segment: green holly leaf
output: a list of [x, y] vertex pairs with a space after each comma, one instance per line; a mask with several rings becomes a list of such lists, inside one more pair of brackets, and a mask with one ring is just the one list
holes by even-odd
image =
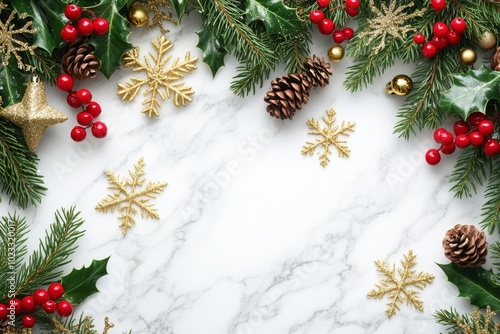
[[[20, 71], [17, 66], [17, 62], [14, 56], [10, 58], [8, 66], [0, 66], [0, 95], [2, 99], [1, 106], [4, 108], [13, 104], [20, 102], [22, 99], [26, 89], [26, 78], [25, 74]], [[1, 56], [0, 59], [1, 62]]]
[[127, 6], [128, 6], [134, 1], [136, 0], [116, 0], [116, 5], [119, 11], [120, 10], [124, 7]]
[[448, 115], [459, 115], [465, 120], [472, 113], [477, 111], [484, 112], [488, 101], [493, 98], [498, 99], [500, 96], [499, 87], [500, 89], [500, 72], [494, 71], [483, 65], [478, 70], [470, 70], [465, 73], [452, 75], [453, 84], [451, 88], [442, 95], [439, 104], [443, 111]]
[[61, 283], [65, 289], [64, 298], [74, 304], [79, 304], [85, 300], [89, 296], [99, 291], [96, 286], [97, 280], [107, 274], [106, 266], [109, 260], [109, 257], [101, 260], [93, 260], [91, 264], [87, 267], [84, 266], [80, 269], [73, 269], [68, 275], [61, 277]]
[[483, 308], [489, 305], [493, 311], [500, 311], [500, 285], [498, 285], [496, 276], [491, 269], [487, 270], [481, 267], [473, 268], [463, 268], [453, 263], [448, 264], [437, 264], [444, 271], [448, 278], [448, 281], [456, 285], [459, 290], [459, 296], [468, 298], [472, 304], [480, 308]]
[[214, 77], [220, 67], [224, 66], [224, 58], [228, 51], [224, 48], [214, 32], [214, 28], [207, 20], [203, 20], [203, 23], [199, 30], [196, 32], [199, 37], [199, 41], [197, 46], [202, 52], [202, 61], [207, 64], [210, 68]]
[[245, 11], [247, 23], [257, 20], [261, 20], [264, 24], [269, 34], [275, 33], [283, 36], [296, 34], [302, 27], [301, 21], [297, 15], [296, 9], [289, 8], [283, 4], [282, 0], [246, 0], [246, 11]]
[[93, 34], [89, 42], [91, 44], [95, 47], [95, 54], [100, 61], [100, 70], [108, 80], [115, 70], [119, 69], [121, 65], [122, 55], [134, 47], [128, 41], [128, 37], [130, 33], [127, 27], [127, 19], [121, 16], [114, 0], [103, 0], [96, 6], [90, 8], [98, 17], [102, 17], [107, 19], [109, 23], [109, 31], [107, 34], [100, 36]]
[[179, 22], [184, 14], [185, 14], [186, 10], [189, 0], [172, 0], [172, 3], [175, 10], [177, 14]]
[[[62, 41], [60, 36], [61, 28], [65, 25], [67, 20], [64, 15], [64, 10], [67, 4], [64, 0], [46, 0], [42, 1], [30, 0], [36, 3], [40, 11], [44, 17], [43, 20], [47, 25], [48, 30], [51, 33], [54, 46], [58, 46], [58, 44]], [[51, 55], [52, 50], [47, 50]], [[38, 25], [41, 23], [37, 22], [36, 24]]]

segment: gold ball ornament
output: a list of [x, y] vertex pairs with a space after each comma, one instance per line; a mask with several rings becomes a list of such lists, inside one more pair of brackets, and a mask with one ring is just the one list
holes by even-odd
[[462, 48], [460, 55], [460, 59], [463, 64], [467, 66], [471, 66], [472, 65], [476, 62], [477, 58], [477, 54], [476, 51], [470, 48], [464, 48], [463, 50]]
[[328, 51], [328, 58], [333, 62], [338, 62], [342, 60], [344, 56], [344, 51], [343, 47], [339, 46], [340, 45], [337, 45], [330, 47]]
[[492, 32], [488, 31], [484, 31], [479, 37], [477, 41], [478, 46], [482, 49], [484, 50], [488, 50], [496, 46], [497, 42], [497, 38], [496, 37]]
[[143, 26], [149, 22], [149, 14], [147, 10], [144, 6], [134, 4], [130, 9], [128, 15], [128, 20], [132, 25], [136, 27], [140, 27]]
[[399, 74], [394, 77], [388, 84], [387, 82], [385, 89], [387, 94], [393, 95], [404, 96], [410, 93], [413, 87], [413, 83], [412, 79], [408, 76], [403, 74]]

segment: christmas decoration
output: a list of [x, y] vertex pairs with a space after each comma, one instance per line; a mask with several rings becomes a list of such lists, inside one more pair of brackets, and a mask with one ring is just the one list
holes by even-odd
[[92, 45], [85, 43], [83, 39], [78, 39], [72, 43], [68, 44], [63, 51], [61, 62], [63, 71], [68, 74], [74, 79], [79, 80], [91, 79], [95, 78], [100, 66], [100, 61], [95, 55], [94, 50], [96, 49]]
[[488, 50], [496, 46], [497, 42], [497, 39], [495, 35], [490, 31], [483, 31], [479, 37], [478, 38], [477, 43], [480, 48], [484, 50]]
[[496, 51], [492, 54], [491, 59], [490, 65], [491, 69], [496, 71], [500, 71], [500, 47], [497, 47]]
[[385, 90], [387, 94], [393, 95], [404, 96], [410, 93], [413, 88], [413, 82], [411, 78], [406, 75], [402, 74], [395, 76], [390, 82], [386, 84]]
[[[164, 68], [166, 63], [173, 57], [164, 55], [173, 47], [173, 43], [163, 36], [160, 36], [157, 41], [151, 41], [157, 53], [156, 57], [150, 53], [149, 55], [155, 63], [153, 65], [145, 55], [143, 64], [139, 59], [139, 48], [136, 48], [125, 55], [123, 59], [125, 67], [133, 67], [133, 72], [144, 72], [148, 75], [146, 79], [132, 78], [131, 81], [124, 84], [119, 83], [117, 94], [124, 100], [132, 101], [137, 95], [144, 84], [149, 87], [143, 94], [145, 96], [151, 96], [142, 103], [146, 106], [142, 111], [150, 117], [160, 115], [158, 108], [162, 106], [158, 99], [166, 100], [173, 93], [173, 100], [176, 107], [180, 106], [192, 101], [191, 96], [194, 92], [191, 87], [187, 87], [181, 82], [177, 81], [184, 77], [184, 73], [190, 74], [196, 68], [195, 64], [198, 59], [197, 57], [192, 58], [189, 52], [186, 53], [184, 61], [180, 62], [177, 57], [169, 69]], [[161, 89], [165, 89], [165, 94]]]
[[322, 136], [314, 142], [307, 142], [301, 152], [304, 155], [308, 155], [312, 156], [316, 148], [319, 146], [323, 146], [323, 152], [319, 157], [321, 166], [326, 167], [330, 161], [329, 155], [331, 154], [330, 145], [333, 145], [337, 148], [338, 156], [342, 158], [350, 156], [350, 149], [345, 145], [346, 141], [344, 140], [339, 140], [339, 135], [349, 136], [349, 132], [354, 132], [355, 123], [342, 121], [341, 126], [335, 125], [334, 124], [336, 120], [335, 117], [336, 112], [332, 109], [328, 109], [326, 113], [328, 117], [323, 116], [323, 121], [326, 125], [326, 127], [322, 129], [318, 121], [312, 118], [307, 121], [308, 127], [313, 131], [308, 134]]
[[133, 6], [140, 7], [141, 5], [145, 7], [146, 11], [150, 13], [153, 13], [153, 17], [150, 24], [149, 19], [147, 22], [147, 28], [151, 29], [158, 26], [162, 34], [165, 34], [169, 32], [169, 30], [165, 29], [163, 25], [163, 20], [169, 21], [175, 24], [178, 24], [177, 20], [173, 19], [171, 12], [167, 13], [161, 10], [160, 8], [166, 9], [170, 9], [171, 7], [170, 1], [166, 0], [147, 0], [142, 3], [134, 3]]
[[327, 54], [328, 54], [328, 58], [333, 62], [338, 62], [342, 60], [344, 56], [344, 48], [338, 45], [333, 45], [335, 46], [330, 47]]
[[496, 313], [492, 311], [489, 305], [486, 308], [485, 316], [475, 307], [470, 315], [460, 315], [457, 311], [452, 308], [450, 311], [446, 310], [440, 310], [435, 313], [435, 317], [439, 323], [445, 326], [454, 333], [473, 334], [497, 334], [500, 330], [500, 323], [497, 323], [493, 320]]
[[128, 20], [133, 26], [137, 27], [141, 27], [149, 23], [149, 13], [143, 4], [134, 4], [130, 9], [128, 13]]
[[412, 9], [411, 14], [407, 14], [404, 10], [414, 7], [414, 2], [411, 2], [405, 5], [396, 6], [398, 5], [396, 0], [391, 0], [388, 6], [384, 4], [381, 5], [381, 9], [377, 8], [374, 3], [374, 0], [369, 0], [370, 12], [376, 16], [367, 20], [369, 30], [361, 32], [358, 37], [361, 39], [366, 36], [368, 36], [367, 45], [374, 46], [373, 53], [376, 54], [385, 47], [389, 39], [389, 36], [394, 39], [403, 40], [410, 31], [415, 31], [415, 28], [410, 25], [408, 21], [417, 17], [421, 17], [425, 11]]
[[292, 119], [297, 109], [302, 110], [302, 104], [307, 103], [310, 90], [310, 84], [308, 80], [304, 78], [304, 74], [298, 73], [300, 74], [294, 74], [286, 75], [271, 82], [271, 90], [267, 92], [264, 101], [270, 104], [265, 108], [271, 116], [281, 119]]
[[27, 84], [27, 88], [24, 96], [21, 102], [10, 106], [4, 109], [0, 110], [0, 117], [4, 117], [21, 128], [28, 147], [31, 152], [35, 151], [40, 142], [45, 131], [49, 126], [67, 121], [67, 118], [64, 114], [49, 106], [47, 102], [43, 83], [39, 81], [38, 77], [33, 77], [31, 82]]
[[154, 203], [149, 203], [150, 199], [156, 198], [155, 194], [161, 193], [167, 185], [167, 183], [161, 182], [149, 182], [141, 189], [137, 189], [142, 186], [145, 180], [142, 176], [145, 174], [144, 167], [145, 165], [143, 157], [134, 166], [134, 172], [129, 172], [130, 178], [126, 179], [118, 177], [113, 173], [107, 170], [105, 173], [110, 184], [109, 188], [113, 193], [98, 203], [95, 209], [100, 212], [107, 213], [116, 210], [123, 213], [117, 218], [121, 222], [120, 226], [124, 235], [136, 222], [133, 216], [138, 210], [134, 207], [138, 207], [142, 217], [145, 218], [159, 219], [159, 215]]
[[[344, 27], [342, 30], [338, 29], [335, 30], [336, 24], [330, 19], [325, 17], [325, 15], [321, 9], [315, 9], [310, 12], [309, 16], [311, 23], [316, 24], [320, 33], [325, 35], [329, 35], [333, 33], [333, 38], [336, 43], [339, 44], [343, 43], [346, 39], [348, 40], [352, 38], [354, 32], [352, 28], [348, 27]], [[344, 9], [349, 16], [354, 17], [359, 14], [360, 0], [351, 0], [345, 4], [345, 9]], [[326, 8], [330, 6], [331, 1], [325, 1], [321, 0], [316, 2], [320, 8]], [[341, 9], [344, 6], [337, 6], [330, 9], [330, 12]]]
[[312, 57], [308, 57], [303, 64], [303, 72], [306, 79], [310, 82], [310, 86], [313, 88], [319, 87], [322, 88], [329, 84], [329, 79], [332, 74], [332, 70], [330, 65], [325, 61], [323, 57], [318, 57], [314, 55]]
[[472, 225], [464, 225], [456, 224], [453, 229], [448, 230], [445, 237], [442, 242], [446, 257], [453, 262], [462, 267], [477, 267], [482, 265], [486, 262], [486, 258], [488, 253], [488, 246], [484, 232], [478, 230]]
[[421, 290], [433, 282], [434, 276], [430, 274], [422, 272], [416, 273], [417, 271], [410, 269], [416, 265], [415, 256], [411, 249], [401, 261], [402, 268], [398, 270], [399, 280], [396, 276], [396, 269], [394, 264], [391, 269], [384, 261], [374, 261], [377, 267], [377, 271], [385, 277], [376, 285], [376, 289], [371, 290], [367, 295], [367, 298], [381, 299], [386, 295], [391, 300], [387, 305], [386, 315], [390, 319], [399, 309], [399, 304], [406, 300], [406, 304], [414, 307], [423, 313], [423, 304], [418, 295], [418, 291], [408, 288], [412, 286]]
[[469, 48], [465, 48], [460, 51], [460, 60], [464, 65], [469, 66], [473, 65], [476, 62], [477, 58], [477, 54], [474, 49]]

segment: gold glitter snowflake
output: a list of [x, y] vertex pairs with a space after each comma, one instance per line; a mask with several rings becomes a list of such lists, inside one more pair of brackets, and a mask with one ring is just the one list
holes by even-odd
[[342, 121], [341, 126], [334, 125], [336, 120], [335, 117], [336, 112], [332, 109], [326, 111], [328, 117], [323, 116], [323, 121], [327, 126], [322, 129], [318, 121], [314, 119], [309, 119], [307, 123], [310, 129], [315, 131], [309, 132], [309, 134], [322, 136], [314, 142], [307, 142], [301, 152], [304, 155], [312, 155], [318, 146], [323, 146], [323, 152], [320, 156], [320, 165], [326, 167], [330, 161], [329, 156], [332, 152], [330, 149], [330, 145], [334, 145], [337, 149], [339, 158], [349, 157], [350, 149], [345, 145], [346, 141], [344, 140], [339, 140], [339, 135], [349, 136], [349, 132], [354, 132], [355, 123]]
[[[90, 334], [98, 334], [98, 332], [94, 329], [93, 318], [86, 316], [81, 323], [74, 326], [71, 329], [66, 327], [63, 323], [59, 322], [56, 318], [52, 318], [53, 324], [55, 328], [52, 331], [52, 333], [71, 334], [75, 333]], [[110, 322], [108, 317], [105, 317], [104, 322], [104, 328], [102, 334], [108, 334], [109, 329], [113, 328], [114, 324]]]
[[375, 46], [373, 52], [376, 54], [385, 47], [388, 35], [392, 36], [395, 39], [404, 40], [408, 32], [415, 31], [415, 29], [405, 22], [411, 19], [422, 16], [426, 10], [413, 10], [411, 14], [404, 13], [405, 9], [410, 8], [414, 6], [414, 1], [396, 8], [397, 4], [397, 0], [391, 0], [388, 7], [385, 3], [381, 3], [381, 9], [376, 7], [373, 0], [369, 1], [370, 11], [377, 15], [376, 17], [371, 19], [367, 19], [368, 24], [366, 30], [362, 32], [358, 35], [360, 39], [366, 36], [370, 36], [366, 42], [367, 45], [371, 44], [376, 38], [380, 37], [380, 40], [377, 40], [378, 45]]
[[478, 308], [474, 307], [471, 317], [474, 324], [474, 328], [468, 324], [464, 322], [463, 323], [459, 317], [457, 320], [457, 324], [464, 334], [489, 334], [490, 332], [494, 333], [498, 333], [500, 330], [500, 323], [494, 323], [492, 328], [490, 330], [490, 325], [492, 324], [492, 320], [497, 313], [491, 311], [491, 307], [487, 305], [486, 310], [486, 314], [484, 318]]
[[141, 111], [150, 117], [160, 115], [158, 108], [162, 108], [158, 98], [164, 100], [173, 94], [173, 101], [176, 107], [185, 106], [186, 101], [191, 102], [191, 96], [194, 92], [191, 87], [184, 86], [184, 82], [178, 82], [186, 73], [188, 74], [197, 68], [195, 64], [199, 57], [192, 58], [189, 52], [186, 53], [184, 61], [179, 62], [179, 58], [176, 58], [171, 67], [165, 70], [165, 65], [171, 58], [170, 54], [164, 58], [165, 54], [173, 47], [173, 43], [164, 36], [160, 36], [157, 41], [151, 41], [157, 53], [155, 57], [150, 51], [149, 56], [155, 64], [152, 64], [147, 56], [144, 57], [144, 64], [139, 59], [139, 53], [140, 51], [138, 47], [126, 53], [123, 59], [126, 67], [133, 67], [132, 72], [145, 72], [148, 77], [144, 79], [134, 78], [124, 84], [119, 83], [117, 94], [124, 100], [132, 101], [137, 95], [143, 86], [148, 86], [142, 96], [150, 96], [142, 103], [146, 107]]
[[[31, 21], [26, 22], [22, 28], [15, 29], [15, 24], [12, 22], [17, 14], [17, 12], [13, 9], [9, 16], [5, 22], [0, 22], [0, 54], [3, 55], [2, 66], [7, 66], [12, 55], [16, 58], [18, 67], [21, 69], [25, 69], [27, 65], [23, 63], [19, 52], [28, 52], [33, 55], [34, 53], [35, 46], [21, 40], [15, 38], [15, 35], [26, 34], [34, 34], [37, 29], [29, 29], [33, 22]], [[0, 0], [0, 12], [7, 7], [2, 0]], [[18, 16], [22, 20], [27, 17], [27, 13], [23, 13]]]
[[169, 33], [169, 30], [165, 29], [162, 20], [166, 20], [176, 24], [179, 22], [172, 17], [172, 13], [169, 12], [168, 14], [162, 11], [160, 8], [171, 9], [170, 0], [148, 0], [144, 3], [149, 12], [153, 12], [153, 17], [151, 23], [147, 22], [147, 29], [151, 29], [158, 26], [163, 34]]
[[138, 207], [143, 218], [159, 219], [160, 218], [154, 203], [149, 203], [150, 199], [156, 198], [155, 195], [161, 193], [167, 185], [167, 183], [161, 182], [148, 182], [144, 188], [140, 189], [145, 180], [142, 176], [145, 174], [144, 167], [145, 165], [143, 157], [134, 166], [134, 172], [129, 171], [130, 178], [126, 179], [120, 177], [109, 171], [105, 172], [110, 184], [109, 188], [112, 192], [108, 197], [99, 202], [95, 209], [100, 212], [107, 212], [116, 210], [123, 213], [117, 218], [121, 222], [120, 226], [124, 235], [136, 222], [133, 216], [137, 211], [136, 207]]
[[400, 309], [398, 305], [406, 300], [406, 305], [413, 305], [418, 311], [423, 311], [423, 304], [418, 295], [418, 291], [408, 288], [412, 286], [421, 290], [429, 284], [433, 283], [434, 276], [428, 273], [420, 272], [415, 275], [415, 270], [410, 269], [416, 265], [415, 256], [411, 249], [401, 261], [401, 268], [397, 271], [399, 278], [396, 277], [396, 271], [394, 263], [392, 268], [383, 261], [374, 261], [377, 267], [377, 271], [385, 277], [376, 285], [376, 289], [371, 290], [367, 295], [367, 298], [381, 299], [386, 295], [391, 301], [385, 305], [389, 307], [386, 311], [387, 317], [390, 318]]

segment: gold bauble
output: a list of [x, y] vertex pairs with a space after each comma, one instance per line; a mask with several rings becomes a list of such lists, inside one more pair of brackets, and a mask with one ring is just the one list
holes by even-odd
[[147, 10], [144, 6], [138, 5], [133, 5], [130, 9], [128, 15], [128, 20], [132, 25], [136, 27], [140, 27], [143, 26], [149, 22], [149, 14]]
[[460, 55], [460, 59], [463, 64], [467, 66], [471, 66], [472, 65], [476, 62], [477, 58], [477, 54], [476, 51], [470, 48], [464, 48], [463, 50], [462, 48]]
[[412, 79], [408, 76], [403, 74], [399, 74], [394, 77], [388, 84], [387, 82], [385, 89], [387, 94], [394, 95], [403, 96], [409, 94], [413, 88], [413, 84]]
[[496, 37], [492, 32], [488, 31], [484, 31], [479, 37], [477, 41], [478, 46], [482, 49], [484, 50], [488, 50], [496, 46], [497, 42], [497, 38]]
[[330, 47], [328, 51], [328, 58], [333, 62], [338, 62], [342, 60], [344, 56], [344, 51], [343, 47], [339, 46], [340, 45], [337, 45]]

